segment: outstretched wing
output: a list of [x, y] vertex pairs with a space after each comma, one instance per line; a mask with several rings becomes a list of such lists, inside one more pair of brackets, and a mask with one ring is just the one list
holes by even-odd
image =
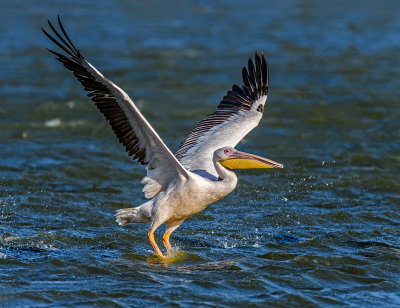
[[225, 146], [235, 147], [253, 128], [257, 126], [262, 117], [268, 93], [268, 87], [269, 75], [268, 64], [263, 53], [255, 51], [255, 65], [250, 58], [248, 64], [248, 69], [243, 66], [242, 73], [244, 86], [233, 85], [232, 90], [225, 95], [215, 111], [199, 122], [190, 133], [188, 137], [183, 141], [175, 155], [185, 168], [196, 173], [213, 178], [217, 176], [212, 160], [214, 151]]
[[65, 54], [46, 49], [55, 55], [57, 60], [64, 64], [67, 69], [73, 72], [74, 75], [83, 86], [85, 91], [89, 91], [88, 95], [108, 121], [120, 142], [128, 153], [135, 160], [146, 166], [147, 171], [147, 175], [142, 182], [145, 186], [143, 190], [147, 198], [152, 198], [160, 191], [164, 189], [172, 179], [181, 176], [187, 177], [189, 172], [182, 166], [174, 156], [125, 92], [105, 77], [93, 66], [88, 62], [85, 59], [69, 38], [61, 22], [58, 16], [58, 24], [62, 34], [54, 28], [52, 24], [48, 21], [50, 27], [54, 34], [53, 37], [42, 28], [43, 33], [54, 42]]

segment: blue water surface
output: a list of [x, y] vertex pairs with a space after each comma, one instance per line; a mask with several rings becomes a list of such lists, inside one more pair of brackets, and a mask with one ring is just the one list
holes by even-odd
[[[400, 104], [400, 4], [396, 1], [200, 1], [70, 1], [3, 1], [0, 5], [0, 259], [0, 307], [76, 307], [83, 306], [118, 307], [154, 306], [177, 307], [398, 307], [400, 303]], [[55, 48], [39, 28], [48, 28], [47, 19], [56, 20], [58, 13], [61, 17], [71, 38], [91, 63], [128, 93], [173, 152], [195, 124], [212, 111], [233, 84], [241, 84], [241, 70], [256, 49], [265, 52], [270, 66], [269, 96], [263, 121], [238, 145], [238, 149], [270, 158], [286, 165], [282, 170], [238, 170], [239, 183], [235, 191], [185, 222], [170, 238], [178, 256], [174, 262], [161, 262], [155, 258], [147, 238], [148, 224], [136, 224], [122, 228], [115, 223], [114, 212], [120, 208], [137, 206], [145, 201], [140, 182], [146, 170], [126, 156], [107, 123], [85, 95], [75, 78], [43, 48]], [[162, 227], [155, 236], [161, 244]]]

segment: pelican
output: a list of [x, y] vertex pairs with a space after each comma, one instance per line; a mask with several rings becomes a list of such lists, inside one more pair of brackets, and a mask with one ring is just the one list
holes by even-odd
[[58, 31], [48, 19], [48, 24], [52, 31], [52, 35], [42, 28], [43, 33], [60, 48], [60, 52], [47, 49], [75, 76], [96, 106], [108, 121], [119, 141], [133, 159], [146, 166], [147, 174], [142, 180], [144, 196], [149, 200], [137, 207], [120, 209], [116, 212], [116, 220], [120, 227], [130, 223], [150, 222], [150, 228], [148, 232], [148, 239], [158, 257], [165, 258], [154, 238], [154, 233], [161, 224], [166, 223], [163, 243], [168, 253], [171, 249], [170, 236], [186, 219], [203, 210], [209, 205], [232, 192], [236, 187], [238, 179], [232, 169], [275, 168], [283, 168], [282, 164], [259, 156], [238, 151], [234, 147], [261, 121], [268, 93], [269, 74], [268, 65], [263, 53], [255, 52], [255, 61], [248, 59], [248, 67], [243, 67], [242, 72], [243, 86], [233, 85], [232, 90], [228, 91], [213, 113], [209, 114], [194, 127], [183, 141], [175, 154], [171, 152], [128, 95], [114, 83], [105, 77], [85, 59], [69, 38], [58, 15]]

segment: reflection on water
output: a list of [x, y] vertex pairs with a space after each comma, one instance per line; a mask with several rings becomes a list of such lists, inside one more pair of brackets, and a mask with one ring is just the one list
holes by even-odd
[[[212, 3], [112, 3], [48, 2], [32, 5], [22, 1], [1, 4], [0, 77], [1, 84], [0, 127], [0, 302], [6, 306], [98, 305], [103, 306], [150, 305], [164, 303], [168, 305], [257, 306], [397, 306], [399, 302], [400, 263], [399, 244], [400, 159], [399, 155], [400, 115], [398, 106], [400, 71], [398, 2], [360, 4], [355, 1], [341, 1], [330, 7], [319, 1], [250, 2]], [[237, 148], [283, 162], [285, 170], [238, 170], [239, 184], [233, 193], [187, 221], [172, 235], [171, 244], [179, 249], [168, 263], [155, 258], [146, 237], [148, 225], [142, 223], [121, 229], [112, 217], [118, 208], [137, 206], [144, 201], [140, 180], [144, 173], [141, 165], [132, 163], [114, 137], [107, 123], [84, 95], [78, 83], [42, 48], [53, 46], [39, 31], [48, 18], [54, 20], [60, 12], [71, 37], [94, 65], [131, 95], [139, 107], [169, 147], [174, 150], [197, 121], [212, 111], [230, 86], [241, 81], [241, 69], [256, 49], [265, 52], [270, 64], [270, 92], [264, 120]]]

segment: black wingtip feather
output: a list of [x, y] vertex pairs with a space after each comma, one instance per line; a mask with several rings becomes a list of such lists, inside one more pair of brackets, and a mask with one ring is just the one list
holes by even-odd
[[257, 99], [263, 96], [268, 94], [268, 83], [269, 79], [268, 72], [268, 62], [266, 61], [264, 53], [257, 50], [256, 49], [254, 57], [254, 61], [249, 57], [248, 64], [248, 74], [246, 68], [243, 68], [242, 74], [243, 80], [244, 85], [250, 93], [250, 95], [254, 95]]
[[57, 18], [59, 26], [65, 37], [70, 44], [77, 55], [81, 58], [82, 58], [82, 57], [79, 51], [74, 45], [67, 34], [62, 23], [59, 15], [58, 14]]
[[251, 58], [249, 58], [248, 62], [248, 66], [249, 80], [253, 91], [257, 98], [258, 92], [258, 86], [256, 82], [255, 75], [255, 70], [253, 62]]
[[76, 78], [83, 86], [85, 91], [90, 91], [88, 95], [108, 121], [119, 140], [127, 151], [129, 156], [133, 156], [133, 160], [137, 160], [142, 164], [147, 164], [145, 149], [139, 147], [136, 136], [124, 111], [122, 110], [113, 94], [107, 86], [107, 82], [104, 83], [102, 80], [97, 80], [87, 67], [87, 63], [79, 51], [72, 42], [67, 34], [59, 16], [57, 17], [58, 25], [60, 30], [58, 32], [48, 19], [48, 23], [54, 35], [50, 35], [42, 26], [41, 29], [48, 38], [64, 52], [60, 53], [50, 49], [46, 50], [55, 55], [57, 60], [63, 63], [66, 68], [71, 71]]
[[269, 76], [269, 68], [268, 63], [265, 57], [264, 53], [262, 53], [262, 58], [261, 56], [262, 65], [261, 63], [262, 69], [262, 74], [263, 88], [263, 92], [267, 94], [268, 94]]
[[[256, 101], [262, 97], [267, 95], [268, 91], [268, 66], [264, 54], [257, 51], [255, 51], [255, 65], [250, 57], [248, 61], [248, 67], [243, 67], [242, 72], [243, 86], [239, 88], [236, 84], [232, 86], [232, 91], [228, 91], [213, 113], [209, 115], [198, 123], [191, 131], [188, 137], [182, 142], [175, 155], [179, 160], [183, 158], [192, 147], [196, 145], [197, 141], [208, 132], [215, 127], [229, 120], [231, 117], [236, 115], [240, 112], [246, 112], [251, 110]], [[264, 109], [262, 104], [258, 104], [257, 111], [262, 112]]]
[[256, 51], [255, 54], [255, 62], [256, 84], [258, 85], [257, 90], [257, 96], [260, 97], [263, 90], [262, 78], [261, 77], [262, 74], [261, 69], [262, 69], [261, 64], [261, 60], [258, 51]]
[[243, 67], [242, 70], [242, 76], [243, 82], [246, 88], [251, 89], [251, 86], [249, 80], [248, 73], [246, 67]]

